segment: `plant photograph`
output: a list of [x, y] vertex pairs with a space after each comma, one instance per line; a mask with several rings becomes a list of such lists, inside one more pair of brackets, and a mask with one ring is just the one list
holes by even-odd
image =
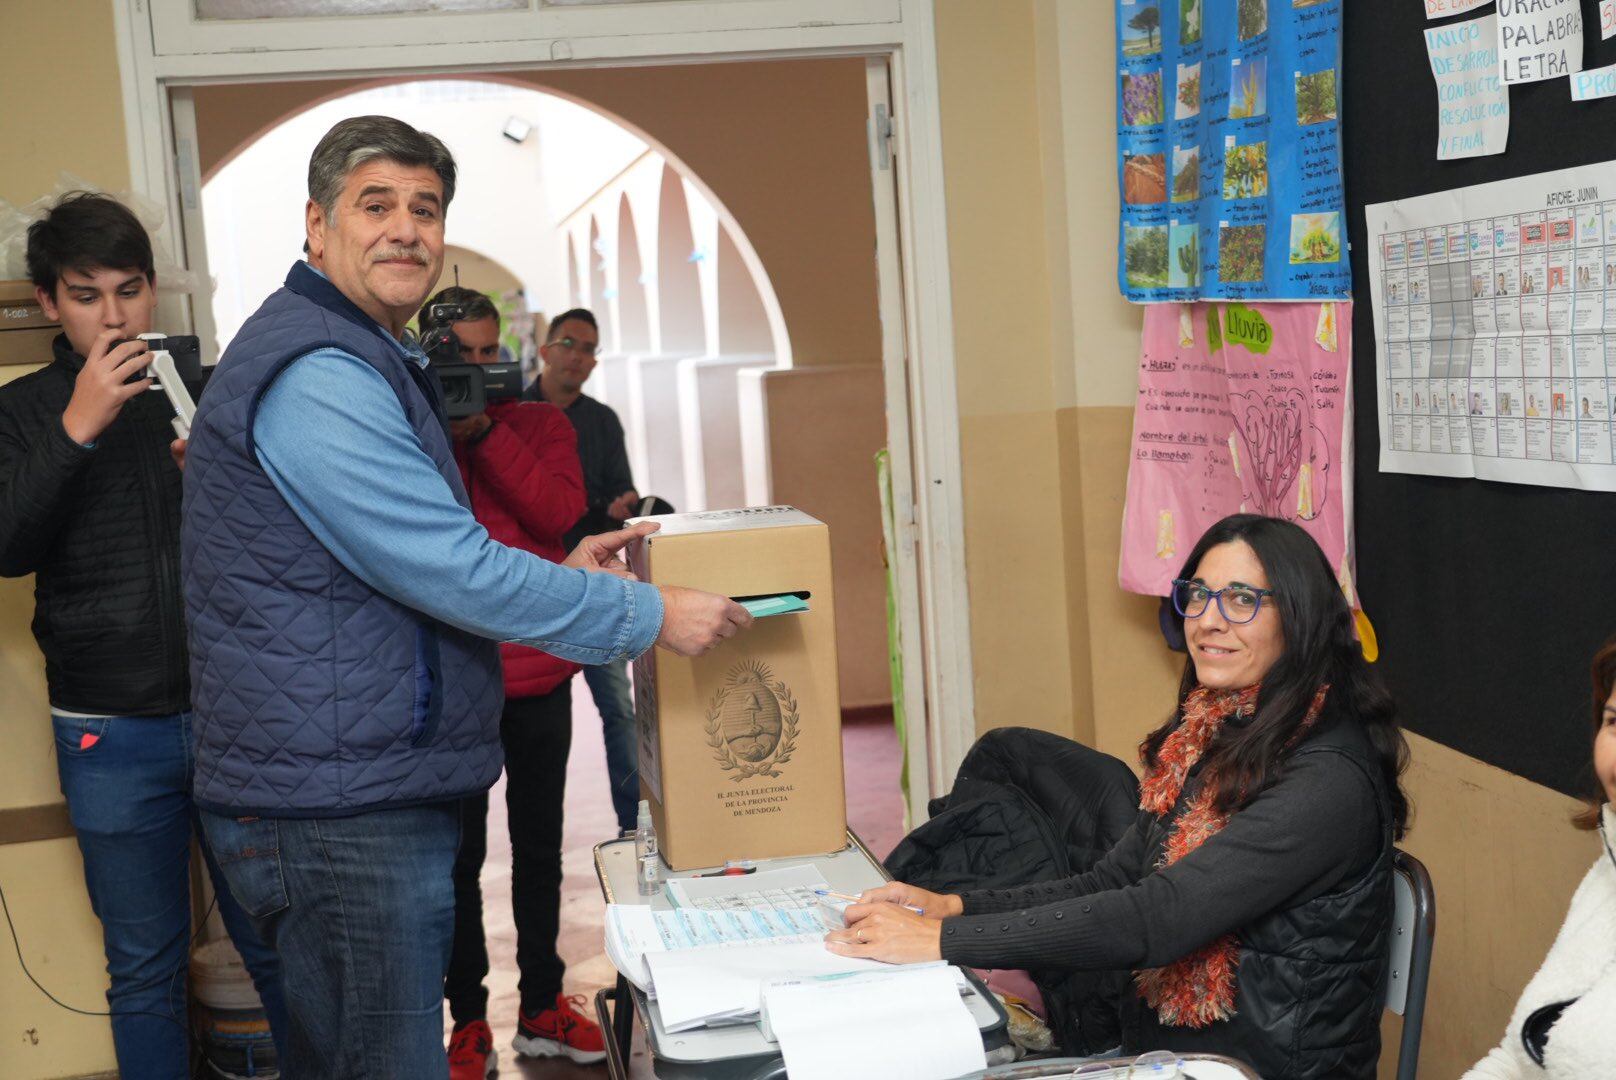
[[1159, 51], [1161, 37], [1160, 32], [1161, 26], [1159, 5], [1153, 3], [1138, 9], [1124, 24], [1123, 51], [1125, 57], [1136, 57], [1154, 54]]
[[1202, 40], [1202, 0], [1179, 0], [1180, 24], [1179, 41], [1181, 45], [1190, 45]]
[[1163, 122], [1162, 83], [1160, 70], [1151, 72], [1122, 74], [1122, 102], [1123, 122], [1125, 126], [1141, 126]]
[[1266, 32], [1268, 28], [1267, 7], [1267, 0], [1237, 0], [1237, 29], [1239, 40], [1250, 40]]
[[1293, 264], [1339, 262], [1341, 254], [1340, 227], [1340, 212], [1292, 215], [1291, 221], [1289, 261]]
[[1185, 224], [1174, 224], [1170, 227], [1169, 238], [1170, 256], [1168, 270], [1168, 286], [1176, 288], [1193, 288], [1200, 284], [1199, 265], [1198, 224]]
[[1125, 154], [1123, 176], [1124, 203], [1135, 205], [1159, 204], [1167, 201], [1165, 154], [1161, 153], [1139, 155]]
[[1156, 288], [1166, 286], [1168, 278], [1168, 227], [1163, 226], [1125, 226], [1124, 261], [1128, 286], [1136, 288]]
[[1266, 115], [1267, 57], [1258, 57], [1241, 63], [1237, 61], [1232, 65], [1229, 115], [1230, 119], [1243, 119]]
[[1338, 115], [1336, 73], [1333, 68], [1318, 73], [1298, 75], [1295, 78], [1298, 124], [1307, 125], [1336, 120]]
[[1199, 114], [1201, 103], [1201, 64], [1197, 62], [1193, 64], [1178, 64], [1176, 75], [1175, 120], [1191, 119]]
[[1225, 226], [1220, 229], [1218, 261], [1220, 279], [1225, 282], [1250, 282], [1263, 280], [1266, 245], [1266, 225], [1247, 225], [1243, 226]]
[[1229, 148], [1225, 153], [1223, 181], [1223, 197], [1228, 200], [1261, 197], [1268, 193], [1268, 178], [1266, 158], [1266, 141]]
[[1187, 148], [1175, 147], [1173, 154], [1172, 202], [1188, 202], [1200, 198], [1200, 170], [1199, 147], [1193, 146]]

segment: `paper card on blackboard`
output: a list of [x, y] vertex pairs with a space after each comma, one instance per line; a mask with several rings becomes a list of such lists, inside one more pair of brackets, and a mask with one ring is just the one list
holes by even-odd
[[1499, 48], [1503, 81], [1508, 84], [1532, 82], [1565, 76], [1583, 70], [1583, 27], [1580, 0], [1498, 0], [1497, 9]]
[[1583, 71], [1569, 77], [1572, 101], [1584, 101], [1616, 96], [1616, 64]]
[[1448, 160], [1502, 153], [1506, 147], [1509, 130], [1509, 90], [1500, 77], [1496, 14], [1489, 14], [1478, 19], [1431, 28], [1424, 31], [1431, 69], [1436, 83], [1439, 115], [1438, 160]]
[[[1466, 12], [1485, 5], [1493, 0], [1425, 0], [1426, 16], [1428, 20], [1442, 18]], [[1616, 0], [1610, 1], [1616, 4]]]
[[1607, 40], [1616, 34], [1616, 0], [1600, 0], [1598, 8], [1600, 20], [1601, 40]]

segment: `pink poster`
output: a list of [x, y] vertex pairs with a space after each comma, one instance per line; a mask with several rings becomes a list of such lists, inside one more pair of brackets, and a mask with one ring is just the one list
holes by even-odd
[[1254, 512], [1296, 521], [1319, 541], [1354, 606], [1351, 494], [1351, 303], [1324, 303], [1152, 305], [1146, 308], [1119, 576], [1123, 589], [1165, 597], [1186, 556], [1207, 527], [1232, 512]]

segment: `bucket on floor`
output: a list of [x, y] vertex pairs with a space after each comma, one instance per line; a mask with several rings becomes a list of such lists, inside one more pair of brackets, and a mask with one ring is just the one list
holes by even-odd
[[276, 1080], [280, 1075], [277, 1057], [262, 1002], [241, 958], [228, 937], [199, 946], [192, 954], [190, 973], [193, 1020], [197, 1044], [209, 1074], [226, 1080]]

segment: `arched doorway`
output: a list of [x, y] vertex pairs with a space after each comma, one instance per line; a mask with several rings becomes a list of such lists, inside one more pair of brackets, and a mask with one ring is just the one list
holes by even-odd
[[[301, 245], [304, 175], [309, 147], [338, 119], [375, 112], [396, 116], [444, 138], [460, 165], [460, 186], [446, 220], [448, 240], [510, 268], [533, 311], [553, 313], [584, 304], [605, 308], [630, 303], [626, 319], [600, 311], [602, 324], [616, 323], [624, 340], [602, 341], [605, 352], [648, 351], [657, 331], [672, 330], [663, 350], [698, 354], [705, 344], [700, 312], [721, 306], [695, 271], [691, 216], [712, 220], [750, 255], [744, 303], [765, 310], [771, 337], [766, 348], [783, 367], [791, 363], [791, 348], [772, 286], [738, 224], [697, 178], [647, 136], [589, 103], [491, 75], [480, 79], [385, 80], [303, 101], [214, 160], [202, 177], [203, 220], [230, 225], [205, 229], [209, 270], [216, 282], [213, 309], [221, 350], [263, 297], [274, 291]], [[609, 282], [605, 266], [625, 254], [620, 237], [630, 230], [639, 242], [639, 269]], [[505, 132], [525, 127], [528, 133], [518, 141]], [[656, 176], [649, 191], [641, 174]]]

